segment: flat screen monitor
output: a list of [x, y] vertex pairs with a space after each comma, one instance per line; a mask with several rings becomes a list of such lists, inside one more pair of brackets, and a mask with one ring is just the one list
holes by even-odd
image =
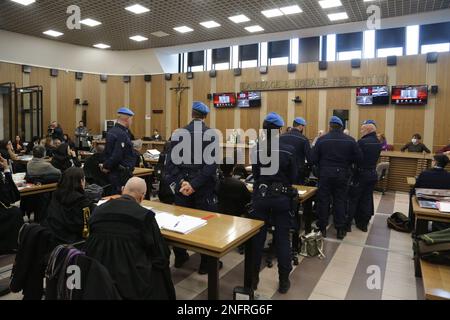
[[235, 93], [215, 93], [213, 96], [214, 107], [219, 108], [231, 108], [236, 106], [236, 97]]
[[356, 103], [361, 106], [376, 105], [389, 105], [389, 88], [386, 86], [370, 86], [368, 87], [361, 87], [357, 88], [356, 97]]
[[428, 102], [428, 86], [424, 85], [418, 86], [396, 86], [392, 87], [392, 104], [401, 105], [426, 105]]
[[242, 108], [261, 107], [261, 92], [242, 92], [238, 94], [238, 98], [237, 105], [240, 108]]

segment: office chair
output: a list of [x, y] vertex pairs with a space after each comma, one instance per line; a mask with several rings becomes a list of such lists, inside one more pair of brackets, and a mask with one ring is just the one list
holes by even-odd
[[381, 189], [374, 189], [381, 192], [382, 192], [383, 196], [385, 194], [387, 186], [387, 179], [390, 166], [390, 163], [386, 162], [382, 162], [377, 165], [376, 169], [378, 177], [378, 183], [380, 187], [381, 185]]

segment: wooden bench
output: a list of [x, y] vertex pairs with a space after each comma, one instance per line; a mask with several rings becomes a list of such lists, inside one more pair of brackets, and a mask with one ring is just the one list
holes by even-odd
[[450, 266], [441, 265], [433, 264], [421, 260], [420, 263], [421, 264], [422, 276], [425, 294], [425, 298], [428, 300], [450, 300]]

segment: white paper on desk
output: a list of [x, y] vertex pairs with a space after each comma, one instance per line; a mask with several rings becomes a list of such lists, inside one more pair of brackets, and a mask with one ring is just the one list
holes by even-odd
[[307, 193], [307, 191], [305, 190], [299, 190], [298, 192], [299, 196], [301, 196]]
[[110, 200], [108, 199], [106, 200], [100, 200], [97, 204], [97, 206], [100, 206], [104, 204]]
[[438, 205], [439, 211], [445, 213], [450, 213], [450, 202], [439, 202]]
[[176, 216], [166, 212], [158, 212], [155, 217], [158, 224], [160, 228], [166, 230], [175, 232], [183, 234], [187, 234], [207, 224], [207, 221], [202, 219], [190, 216], [183, 215], [179, 216]]
[[153, 210], [153, 207], [146, 206], [142, 206], [146, 209], [149, 210]]

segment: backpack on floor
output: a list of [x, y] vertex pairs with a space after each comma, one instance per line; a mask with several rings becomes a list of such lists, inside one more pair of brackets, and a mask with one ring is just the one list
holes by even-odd
[[323, 259], [325, 258], [325, 254], [323, 252], [324, 243], [324, 239], [321, 232], [314, 232], [314, 231], [310, 233], [311, 234], [301, 236], [301, 246], [300, 255], [306, 257], [319, 257], [319, 259]]
[[399, 212], [395, 212], [392, 216], [387, 219], [387, 226], [392, 229], [401, 232], [407, 233], [411, 233], [412, 229], [411, 224], [408, 217], [403, 214]]

